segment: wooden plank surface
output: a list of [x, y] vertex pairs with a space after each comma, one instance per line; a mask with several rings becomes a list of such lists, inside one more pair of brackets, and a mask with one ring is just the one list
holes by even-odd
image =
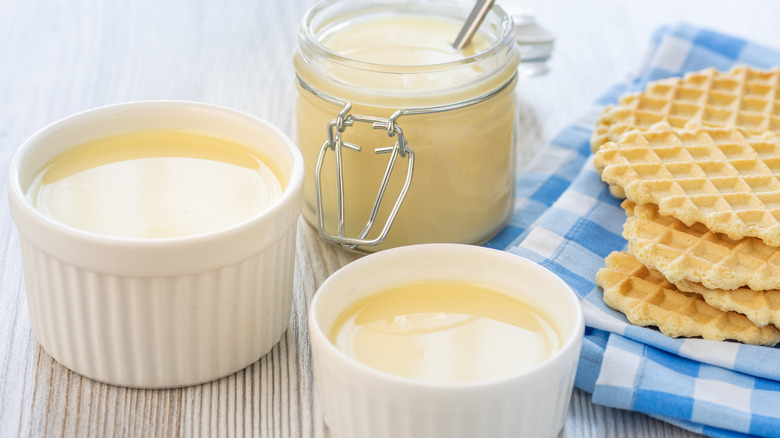
[[[29, 136], [48, 123], [78, 111], [111, 103], [152, 99], [196, 100], [223, 105], [259, 115], [292, 135], [294, 88], [291, 60], [299, 19], [312, 2], [307, 0], [168, 0], [84, 1], [0, 0], [0, 168], [6, 169], [13, 151]], [[35, 343], [27, 311], [17, 237], [8, 210], [4, 183], [0, 195], [0, 436], [222, 436], [327, 437], [313, 387], [305, 317], [312, 294], [326, 277], [358, 256], [322, 243], [310, 226], [300, 223], [296, 261], [294, 308], [290, 326], [280, 343], [264, 359], [233, 375], [206, 385], [171, 390], [137, 390], [102, 385], [73, 373], [56, 363]], [[502, 4], [535, 9], [539, 20], [558, 36], [550, 74], [522, 80], [518, 91], [523, 114], [521, 156], [525, 161], [613, 83], [638, 67], [652, 32], [658, 25], [689, 21], [780, 48], [779, 6], [774, 2], [688, 1], [627, 2], [615, 0], [579, 2], [540, 0]], [[644, 415], [593, 405], [586, 393], [575, 391], [565, 429], [565, 437], [686, 437], [695, 435]]]

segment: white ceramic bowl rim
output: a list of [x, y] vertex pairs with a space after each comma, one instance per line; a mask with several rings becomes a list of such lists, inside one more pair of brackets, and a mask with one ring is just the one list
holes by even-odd
[[[569, 285], [550, 270], [521, 256], [504, 251], [483, 247], [461, 244], [439, 244], [435, 243], [399, 247], [371, 254], [355, 261], [337, 271], [324, 281], [315, 294], [310, 306], [309, 330], [311, 334], [318, 337], [326, 350], [333, 356], [338, 358], [344, 366], [348, 366], [395, 384], [414, 388], [433, 389], [441, 391], [460, 391], [476, 389], [488, 389], [495, 386], [501, 386], [511, 381], [521, 378], [527, 378], [539, 373], [556, 361], [563, 360], [566, 352], [574, 348], [579, 348], [584, 331], [584, 316], [579, 298]], [[549, 357], [532, 368], [494, 378], [467, 382], [433, 382], [409, 378], [382, 371], [365, 364], [343, 352], [328, 339], [317, 319], [317, 310], [323, 294], [318, 291], [325, 289], [342, 277], [351, 275], [351, 271], [360, 268], [367, 263], [376, 263], [382, 257], [386, 258], [412, 251], [427, 251], [428, 249], [437, 250], [480, 252], [488, 256], [512, 258], [518, 263], [525, 265], [531, 269], [557, 283], [574, 307], [575, 319], [572, 331], [561, 347]]]
[[[84, 110], [53, 122], [39, 130], [25, 141], [17, 150], [12, 158], [8, 173], [8, 183], [11, 192], [25, 209], [38, 221], [58, 229], [74, 238], [98, 244], [115, 244], [120, 243], [124, 246], [144, 248], [153, 248], [159, 246], [169, 247], [179, 244], [186, 245], [204, 243], [211, 240], [220, 239], [226, 234], [239, 233], [259, 220], [276, 214], [281, 209], [292, 203], [292, 199], [303, 185], [304, 164], [302, 156], [296, 145], [279, 128], [260, 118], [249, 113], [218, 105], [201, 102], [177, 100], [151, 100], [147, 101], [135, 101], [113, 104]], [[19, 170], [33, 147], [43, 138], [53, 134], [63, 126], [111, 109], [138, 109], [147, 108], [154, 109], [163, 107], [196, 108], [207, 110], [214, 110], [249, 120], [262, 125], [278, 136], [279, 140], [287, 145], [293, 161], [292, 172], [280, 198], [266, 210], [246, 220], [227, 227], [203, 233], [168, 238], [150, 239], [138, 239], [118, 237], [90, 232], [64, 224], [42, 213], [32, 205], [21, 186]]]

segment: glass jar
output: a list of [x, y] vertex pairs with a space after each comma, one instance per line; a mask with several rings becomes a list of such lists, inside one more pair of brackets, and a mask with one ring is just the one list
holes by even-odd
[[411, 244], [438, 242], [477, 244], [485, 241], [502, 229], [513, 213], [517, 107], [515, 93], [519, 56], [514, 40], [513, 20], [497, 5], [492, 8], [474, 39], [461, 53], [434, 41], [443, 35], [450, 45], [470, 10], [471, 4], [424, 0], [390, 1], [335, 0], [317, 4], [305, 15], [299, 33], [299, 43], [294, 58], [298, 92], [296, 104], [297, 141], [306, 162], [304, 220], [317, 227], [326, 241], [342, 244], [346, 248], [370, 251]]

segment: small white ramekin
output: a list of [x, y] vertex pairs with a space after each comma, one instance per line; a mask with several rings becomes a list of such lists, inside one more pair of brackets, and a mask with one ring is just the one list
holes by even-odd
[[[309, 321], [315, 376], [325, 420], [335, 438], [361, 437], [384, 438], [548, 437], [555, 436], [562, 430], [571, 395], [584, 329], [584, 318], [578, 297], [560, 278], [541, 266], [509, 253], [480, 247], [456, 244], [426, 244], [392, 249], [370, 255], [346, 266], [327, 279], [316, 292], [310, 308]], [[561, 349], [533, 369], [504, 377], [479, 382], [450, 384], [424, 382], [392, 375], [366, 366], [339, 350], [327, 337], [340, 313], [358, 299], [385, 289], [410, 282], [440, 279], [477, 283], [509, 293], [535, 306], [546, 314], [563, 339]]]
[[[295, 144], [277, 128], [254, 116], [214, 105], [174, 101], [155, 101], [120, 104], [89, 110], [61, 120], [41, 129], [22, 145], [11, 162], [8, 178], [10, 210], [19, 232], [30, 318], [36, 339], [54, 359], [79, 374], [106, 383], [134, 387], [177, 387], [209, 381], [235, 372], [258, 360], [276, 344], [287, 327], [291, 312], [296, 224], [302, 207], [303, 160]], [[79, 143], [124, 132], [141, 130], [184, 130], [240, 143], [256, 150], [272, 161], [285, 188], [280, 199], [264, 213], [227, 229], [186, 237], [151, 240], [114, 238], [90, 233], [63, 225], [40, 213], [24, 195], [35, 173], [56, 154]]]

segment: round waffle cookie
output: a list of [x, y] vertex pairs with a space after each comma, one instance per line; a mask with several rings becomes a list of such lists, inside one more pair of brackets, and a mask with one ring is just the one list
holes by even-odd
[[625, 134], [618, 143], [605, 143], [594, 156], [594, 164], [604, 181], [620, 188], [628, 199], [638, 204], [653, 203], [658, 205], [660, 215], [673, 217], [690, 226], [697, 222], [704, 224], [709, 230], [726, 235], [733, 240], [749, 237], [759, 238], [771, 247], [780, 245], [780, 137], [772, 133], [752, 134], [740, 128], [728, 127], [705, 127], [690, 121], [682, 131], [662, 122], [645, 131], [632, 131]]
[[748, 344], [773, 346], [780, 342], [780, 330], [773, 325], [759, 327], [743, 315], [732, 311], [726, 312], [717, 309], [706, 303], [700, 294], [682, 292], [659, 273], [644, 266], [632, 256], [624, 252], [614, 252], [605, 259], [606, 267], [598, 271], [595, 282], [604, 289], [604, 301], [610, 307], [625, 314], [632, 324], [643, 326], [656, 326], [664, 334], [671, 337], [700, 337], [711, 340], [736, 340]]
[[731, 290], [746, 286], [754, 290], [765, 290], [780, 289], [780, 248], [767, 246], [761, 239], [751, 238], [733, 240], [722, 234], [712, 232], [699, 222], [690, 227], [672, 217], [659, 215], [657, 206], [653, 204], [636, 205], [628, 200], [622, 203], [628, 217], [623, 230], [623, 236], [629, 243], [629, 252], [643, 264], [658, 271], [675, 284], [681, 281], [701, 283], [705, 288]]
[[712, 67], [680, 77], [665, 79], [648, 83], [644, 92], [623, 95], [616, 106], [607, 107], [601, 115], [591, 138], [591, 149], [595, 152], [606, 142], [617, 142], [623, 133], [634, 129], [645, 130], [656, 123], [664, 121], [674, 127], [681, 128], [689, 121], [696, 120], [706, 126], [738, 126], [755, 133], [770, 131], [780, 134], [780, 109], [778, 87], [780, 80], [780, 69], [761, 70], [739, 65], [726, 72], [720, 72]]

